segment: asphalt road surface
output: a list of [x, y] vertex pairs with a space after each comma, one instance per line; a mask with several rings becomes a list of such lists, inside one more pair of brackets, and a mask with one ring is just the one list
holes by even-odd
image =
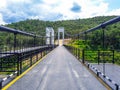
[[60, 46], [58, 47], [46, 56], [43, 61], [40, 62], [40, 63], [27, 73], [21, 78], [17, 81], [11, 86], [10, 86], [8, 90], [107, 90], [90, 72], [70, 53], [64, 48], [66, 47]]

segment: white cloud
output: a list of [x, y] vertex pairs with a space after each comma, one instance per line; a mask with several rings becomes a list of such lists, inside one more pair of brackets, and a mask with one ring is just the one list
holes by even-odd
[[4, 24], [2, 25], [6, 24], [3, 19], [2, 15], [0, 13], [0, 24]]
[[7, 4], [6, 5], [6, 0], [2, 0], [4, 1], [1, 1], [0, 5], [0, 9], [5, 8]]
[[43, 0], [43, 4], [44, 3], [48, 5], [54, 5], [59, 4], [61, 0]]
[[95, 2], [84, 0], [87, 1], [81, 4], [82, 8], [82, 12], [80, 13], [80, 17], [83, 18], [87, 18], [97, 16], [105, 15], [107, 13], [108, 9], [108, 3], [105, 3], [101, 1], [102, 2], [96, 2], [98, 1]]
[[120, 8], [118, 9], [116, 9], [108, 12], [106, 15], [116, 15], [120, 16]]
[[6, 2], [11, 3], [31, 3], [31, 0], [5, 0]]
[[[120, 9], [115, 9], [117, 10], [112, 9], [112, 11], [109, 11], [109, 3], [107, 3], [103, 0], [3, 0], [1, 4], [0, 2], [0, 18], [1, 22], [5, 22], [4, 21], [8, 23], [11, 22], [15, 22], [20, 20], [24, 20], [28, 18], [36, 19], [47, 20], [58, 20], [69, 19], [86, 18], [97, 16], [114, 15], [120, 15]], [[75, 12], [70, 9], [73, 7], [74, 3], [77, 3], [81, 8], [80, 12], [75, 13]]]
[[[68, 0], [70, 1], [64, 0], [55, 0], [56, 2], [53, 1], [53, 2], [50, 2], [50, 0], [45, 0], [44, 5], [46, 7], [48, 7], [49, 5], [48, 11], [47, 13], [51, 12], [56, 13], [60, 13], [64, 16], [60, 18], [63, 19], [69, 19], [82, 18], [86, 18], [90, 17], [97, 16], [105, 15], [108, 10], [108, 3], [106, 3], [102, 0]], [[71, 10], [72, 7], [74, 3], [76, 3], [81, 6], [81, 12], [77, 13], [76, 13], [72, 11]], [[58, 4], [57, 5], [57, 6], [54, 5]]]

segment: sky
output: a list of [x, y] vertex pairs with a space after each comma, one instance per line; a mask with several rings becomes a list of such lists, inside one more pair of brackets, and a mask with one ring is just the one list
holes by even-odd
[[0, 4], [0, 24], [5, 24], [22, 21], [28, 19], [36, 19], [48, 21], [66, 20], [72, 19], [76, 19], [89, 18], [97, 16], [120, 15], [120, 0], [2, 0]]

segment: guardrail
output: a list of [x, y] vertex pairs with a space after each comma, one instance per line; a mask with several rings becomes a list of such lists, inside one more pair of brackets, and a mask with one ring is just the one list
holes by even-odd
[[[0, 64], [3, 66], [0, 66], [0, 72], [15, 72], [15, 73], [8, 76], [9, 77], [3, 78], [0, 82], [0, 87], [1, 89], [4, 85], [1, 84], [4, 82], [15, 74], [17, 74], [17, 76], [21, 74], [23, 72], [30, 67], [44, 56], [56, 47], [55, 45], [54, 48], [51, 46], [47, 47], [49, 46], [45, 46], [43, 47], [38, 47], [30, 50], [26, 50], [22, 52], [12, 53], [2, 53], [7, 55], [2, 55], [4, 56], [0, 58]], [[11, 66], [9, 65], [10, 63], [11, 65]], [[12, 58], [11, 60], [9, 59]]]
[[[119, 90], [120, 86], [116, 82], [111, 79], [99, 70], [97, 68], [90, 64], [89, 61], [85, 59], [85, 57], [86, 55], [85, 55], [85, 50], [81, 50], [79, 48], [76, 48], [72, 46], [67, 46], [67, 45], [64, 45], [73, 55], [76, 56], [77, 59], [84, 64], [88, 69], [92, 70], [92, 72], [94, 72], [96, 74], [97, 77], [101, 78], [109, 87], [111, 87], [111, 89], [113, 89], [113, 90]], [[111, 87], [111, 84], [115, 86], [115, 88]], [[97, 59], [98, 59], [99, 56], [99, 53], [97, 53], [97, 56], [98, 56]], [[99, 60], [97, 60], [98, 64], [100, 63]], [[113, 60], [110, 61], [113, 63]], [[112, 56], [112, 59], [114, 56]], [[99, 50], [98, 52], [100, 52]], [[103, 51], [101, 51], [102, 53]], [[114, 54], [111, 54], [114, 55]], [[113, 52], [114, 53], [114, 52]]]
[[[31, 66], [34, 61], [35, 63], [35, 59], [33, 62], [32, 59], [33, 58], [35, 58], [36, 56], [36, 60], [37, 62], [39, 55], [40, 57], [39, 53], [43, 53], [43, 52], [48, 51], [46, 50], [53, 47], [51, 46], [45, 46], [45, 39], [46, 37], [36, 35], [31, 33], [27, 33], [27, 32], [14, 29], [2, 26], [0, 26], [0, 43], [1, 41], [0, 46], [0, 72], [13, 72], [18, 71], [18, 74], [22, 72], [21, 69], [23, 65], [20, 63], [23, 63], [27, 68], [27, 66], [25, 62], [28, 62]], [[28, 57], [30, 57], [31, 55], [31, 59], [29, 60], [28, 61]], [[42, 54], [41, 55], [42, 58]]]
[[[44, 56], [56, 47], [56, 45], [45, 45], [45, 43], [46, 37], [40, 36], [31, 33], [23, 32], [25, 31], [16, 30], [11, 28], [0, 26], [0, 57], [0, 74], [7, 74], [8, 76], [4, 78], [0, 81], [0, 89], [5, 85], [2, 85], [14, 75], [19, 75], [23, 72], [30, 67]], [[14, 74], [11, 74], [12, 73]], [[8, 75], [9, 74], [11, 75]]]

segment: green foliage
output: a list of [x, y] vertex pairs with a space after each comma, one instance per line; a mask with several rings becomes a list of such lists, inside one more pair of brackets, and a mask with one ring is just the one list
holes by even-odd
[[21, 30], [34, 33], [42, 35], [45, 35], [45, 28], [48, 27], [53, 27], [56, 32], [57, 32], [58, 27], [63, 27], [65, 28], [65, 32], [69, 33], [70, 34], [74, 34], [84, 31], [93, 27], [112, 18], [116, 17], [114, 16], [99, 16], [101, 17], [97, 17], [84, 19], [68, 20], [56, 21], [52, 22], [48, 21], [34, 20], [30, 19], [32, 20], [27, 20], [14, 23], [12, 23], [5, 26], [10, 27], [12, 28]]
[[81, 49], [90, 49], [89, 45], [87, 44], [85, 40], [76, 40], [72, 43], [74, 46], [77, 45], [75, 46]]
[[120, 65], [120, 51], [115, 51], [115, 59], [114, 59], [116, 64]]
[[90, 62], [93, 63], [97, 63], [98, 61], [97, 62], [98, 58], [98, 52], [96, 51], [91, 50], [87, 50], [83, 53], [85, 53], [85, 60]]
[[[83, 40], [77, 40], [73, 41], [72, 45], [71, 43], [72, 46], [80, 49], [80, 56], [82, 60], [82, 50], [84, 50], [84, 57], [85, 61], [87, 61], [91, 63], [98, 63], [98, 52], [99, 54], [99, 62], [101, 63], [105, 62], [103, 61], [104, 59], [106, 63], [112, 63], [113, 61], [113, 50], [108, 49], [110, 48], [104, 50], [102, 47], [99, 47], [95, 46], [98, 48], [94, 48], [89, 45], [90, 41], [86, 41], [86, 42]], [[118, 50], [114, 50], [114, 60], [115, 64], [116, 64], [120, 65], [120, 51]], [[90, 48], [85, 48], [88, 47]]]

